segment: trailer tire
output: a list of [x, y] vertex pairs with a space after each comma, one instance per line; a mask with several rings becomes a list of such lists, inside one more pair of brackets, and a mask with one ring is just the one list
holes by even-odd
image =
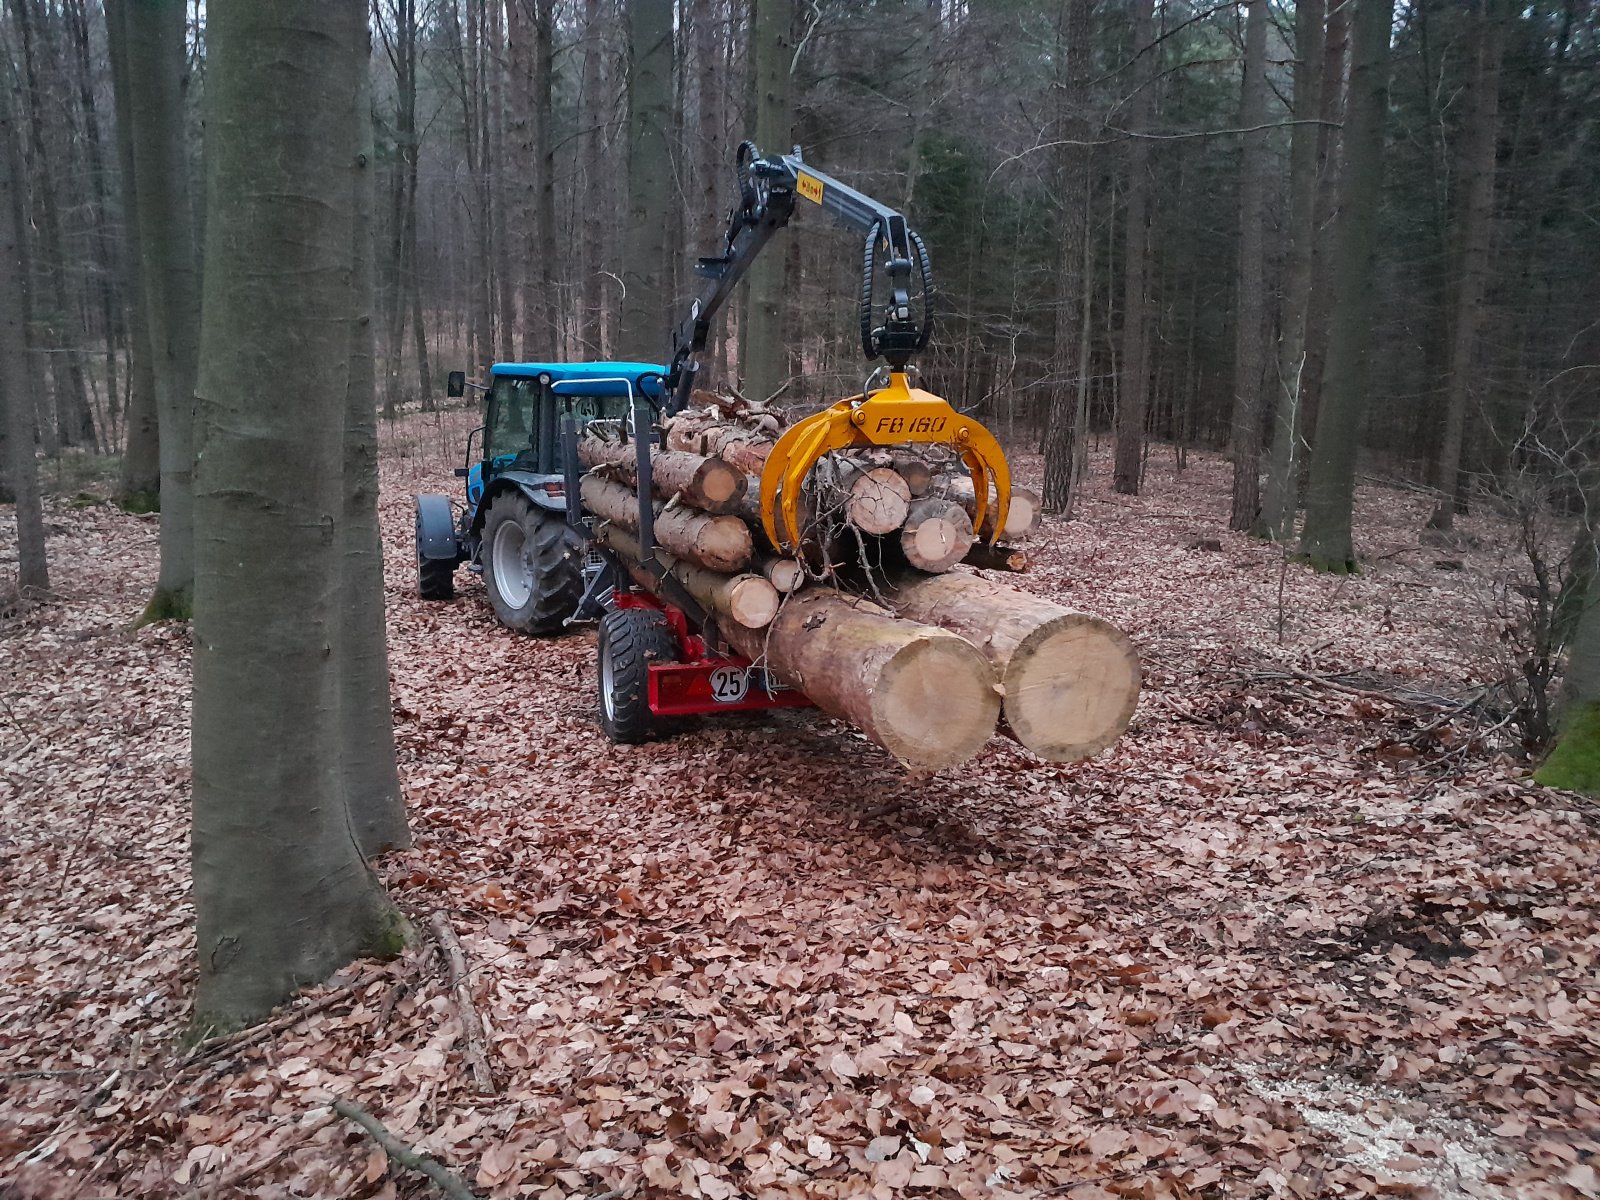
[[453, 599], [455, 594], [454, 583], [455, 564], [448, 560], [434, 560], [424, 558], [418, 555], [419, 596], [426, 601], [448, 601]]
[[650, 712], [648, 694], [648, 668], [652, 662], [671, 662], [677, 660], [677, 644], [665, 616], [652, 608], [617, 609], [606, 614], [599, 626], [597, 653], [598, 703], [600, 725], [613, 743], [638, 744], [666, 733], [669, 727]]
[[483, 578], [497, 619], [511, 630], [531, 635], [547, 635], [563, 633], [565, 620], [575, 612], [583, 592], [583, 541], [560, 514], [533, 506], [522, 494], [508, 491], [493, 499], [483, 526], [482, 547]]

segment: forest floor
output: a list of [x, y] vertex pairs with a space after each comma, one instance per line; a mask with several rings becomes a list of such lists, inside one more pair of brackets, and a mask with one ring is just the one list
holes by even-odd
[[410, 493], [447, 490], [469, 418], [409, 416], [384, 431], [383, 498], [395, 721], [416, 849], [384, 858], [379, 869], [420, 930], [441, 911], [464, 943], [490, 1048], [497, 1094], [474, 1092], [442, 961], [425, 940], [394, 963], [358, 963], [289, 1007], [268, 1032], [190, 1051], [181, 1043], [193, 980], [188, 870], [188, 630], [168, 625], [129, 631], [155, 574], [155, 522], [58, 495], [47, 511], [56, 598], [0, 625], [0, 1196], [422, 1196], [426, 1182], [389, 1173], [382, 1151], [327, 1106], [346, 1096], [489, 1196], [1439, 1196], [1600, 1196], [1600, 806], [1533, 786], [1495, 719], [1450, 707], [1501, 672], [1506, 529], [1474, 514], [1457, 571], [1417, 542], [1427, 498], [1375, 485], [1359, 493], [1360, 577], [1320, 577], [1226, 528], [1227, 464], [1197, 453], [1181, 475], [1163, 448], [1138, 499], [1090, 486], [1077, 521], [1046, 524], [1025, 586], [1121, 623], [1141, 650], [1147, 684], [1133, 728], [1110, 750], [1082, 766], [1043, 765], [1001, 737], [962, 770], [915, 780], [846, 726], [806, 711], [707, 721], [665, 743], [614, 748], [596, 728], [593, 632], [539, 642], [506, 634], [465, 569], [455, 602], [428, 606], [414, 597]]

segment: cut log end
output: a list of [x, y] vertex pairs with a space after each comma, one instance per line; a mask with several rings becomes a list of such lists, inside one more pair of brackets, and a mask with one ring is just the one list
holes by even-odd
[[871, 700], [873, 729], [879, 743], [904, 764], [916, 769], [933, 771], [955, 766], [974, 756], [990, 738], [999, 716], [1000, 696], [992, 669], [972, 647], [956, 637], [930, 636], [911, 641], [885, 666]]
[[1107, 621], [1085, 614], [1071, 612], [1046, 621], [1024, 638], [1012, 654], [1004, 676], [1006, 721], [1015, 737], [1028, 749], [1048, 761], [1071, 762], [1091, 757], [1116, 740], [1128, 726], [1136, 707], [1142, 679], [1136, 652], [1125, 634]]
[[724, 586], [726, 590], [725, 613], [747, 629], [760, 629], [770, 624], [777, 612], [780, 598], [777, 590], [768, 580], [756, 575], [737, 576]]
[[791, 558], [768, 558], [763, 561], [760, 568], [762, 574], [778, 592], [786, 594], [797, 590], [806, 583], [806, 573], [804, 567], [799, 561]]
[[849, 521], [864, 532], [876, 535], [886, 534], [900, 528], [907, 520], [911, 496], [910, 488], [897, 471], [888, 467], [878, 467], [859, 473], [851, 483], [846, 504], [846, 514]]
[[953, 501], [935, 498], [926, 498], [913, 502], [900, 536], [902, 550], [908, 562], [919, 570], [936, 573], [948, 571], [964, 558], [973, 545], [975, 536], [970, 518], [962, 507]]

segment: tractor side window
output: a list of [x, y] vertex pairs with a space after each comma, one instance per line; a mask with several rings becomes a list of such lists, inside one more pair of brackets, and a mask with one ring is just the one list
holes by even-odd
[[540, 383], [535, 379], [502, 378], [496, 381], [493, 399], [493, 413], [486, 439], [486, 457], [492, 459], [519, 455], [537, 446], [537, 424]]

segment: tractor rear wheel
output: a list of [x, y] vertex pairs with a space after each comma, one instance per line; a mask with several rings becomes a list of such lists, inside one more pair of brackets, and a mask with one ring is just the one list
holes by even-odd
[[666, 726], [650, 712], [648, 696], [648, 666], [653, 662], [671, 662], [677, 659], [677, 643], [663, 613], [652, 609], [634, 608], [609, 611], [600, 623], [598, 638], [598, 692], [600, 725], [611, 742], [627, 744], [642, 743], [666, 731]]
[[419, 554], [418, 563], [419, 594], [421, 599], [429, 601], [448, 601], [454, 598], [454, 574], [455, 564], [449, 560], [435, 560], [424, 558]]
[[507, 491], [493, 500], [483, 526], [483, 576], [492, 606], [499, 621], [512, 630], [535, 636], [562, 633], [565, 620], [575, 612], [582, 595], [583, 543], [560, 514], [537, 508], [521, 495]]

